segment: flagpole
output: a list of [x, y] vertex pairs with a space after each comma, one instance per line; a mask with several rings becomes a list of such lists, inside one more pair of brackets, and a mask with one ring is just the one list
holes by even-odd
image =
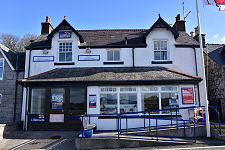
[[203, 67], [203, 84], [205, 91], [205, 109], [206, 123], [206, 127], [207, 137], [210, 137], [210, 124], [209, 119], [208, 104], [208, 99], [206, 86], [205, 73], [204, 62], [203, 47], [202, 38], [201, 29], [200, 20], [199, 13], [198, 4], [198, 0], [196, 0], [197, 17], [198, 22], [199, 38], [200, 47], [202, 63], [203, 64], [202, 69]]

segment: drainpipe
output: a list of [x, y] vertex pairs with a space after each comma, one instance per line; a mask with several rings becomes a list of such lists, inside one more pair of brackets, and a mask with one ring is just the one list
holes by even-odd
[[132, 51], [132, 56], [133, 68], [135, 68], [135, 63], [134, 50], [135, 48], [133, 46]]
[[17, 97], [17, 93], [18, 81], [17, 83], [19, 71], [18, 70], [18, 54], [17, 52], [16, 61], [16, 67], [15, 72], [16, 70], [16, 75], [15, 88], [15, 95], [14, 108], [14, 113], [13, 122], [16, 122], [16, 111]]
[[[197, 49], [193, 48], [195, 57], [195, 66], [196, 72], [196, 76], [198, 76], [198, 70], [197, 61], [196, 50]], [[199, 106], [201, 106], [200, 99], [200, 93], [199, 88], [199, 84], [197, 84], [198, 100]]]

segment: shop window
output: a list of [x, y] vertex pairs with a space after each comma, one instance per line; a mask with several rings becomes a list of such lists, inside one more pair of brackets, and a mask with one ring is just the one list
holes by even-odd
[[101, 92], [116, 92], [118, 90], [115, 88], [101, 88]]
[[115, 93], [109, 93], [107, 94], [100, 94], [100, 113], [103, 114], [113, 114], [118, 112], [117, 109], [118, 105], [117, 107], [117, 94]]
[[72, 60], [72, 42], [62, 42], [64, 43], [59, 43], [59, 62], [71, 62]]
[[[178, 94], [176, 93], [161, 93], [161, 99], [162, 109], [178, 108], [179, 107], [178, 100]], [[164, 111], [161, 113], [170, 113], [171, 111], [167, 110], [169, 111]], [[176, 112], [176, 110], [171, 110], [173, 111], [171, 112]]]
[[154, 41], [154, 60], [168, 60], [168, 45], [166, 40], [158, 40]]
[[44, 114], [44, 110], [46, 95], [46, 90], [43, 88], [38, 89], [40, 88], [36, 89], [32, 89], [31, 98], [31, 109], [30, 113], [33, 114]]
[[135, 93], [120, 93], [120, 113], [133, 112], [137, 112], [137, 94]]
[[75, 111], [79, 114], [80, 114], [84, 113], [85, 109], [84, 111], [85, 107], [85, 99], [84, 88], [70, 88], [70, 109]]
[[141, 89], [143, 90], [141, 91], [158, 91], [158, 87], [145, 87]]
[[3, 80], [3, 76], [4, 64], [4, 60], [2, 59], [0, 59], [0, 80]]
[[51, 88], [51, 109], [54, 110], [60, 110], [64, 109], [63, 106], [64, 108], [65, 94], [65, 89], [63, 88]]
[[107, 50], [107, 60], [110, 61], [120, 61], [120, 50]]
[[129, 92], [136, 91], [136, 88], [120, 88], [120, 91], [123, 92], [125, 91]]
[[[141, 109], [145, 111], [158, 110], [159, 108], [159, 93], [142, 93], [142, 105], [143, 103], [142, 108], [144, 109]], [[160, 112], [150, 112], [153, 114], [157, 114]]]

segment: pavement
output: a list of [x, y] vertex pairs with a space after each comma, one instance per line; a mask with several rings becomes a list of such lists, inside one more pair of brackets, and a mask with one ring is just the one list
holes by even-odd
[[[11, 134], [6, 136], [3, 140], [0, 140], [0, 150], [21, 150], [40, 149], [44, 149], [51, 150], [49, 149], [60, 150], [74, 150], [75, 148], [75, 141], [74, 139], [78, 136], [78, 132], [67, 131], [25, 131], [27, 132], [20, 131], [16, 131]], [[225, 141], [218, 140], [207, 138], [198, 138], [196, 143], [197, 144], [193, 143], [187, 145], [159, 146], [146, 147], [132, 148], [125, 148], [122, 150], [134, 150], [139, 149], [148, 150], [146, 149], [153, 150], [157, 149], [166, 150], [182, 150], [199, 149], [203, 150], [213, 149], [220, 150], [225, 149]]]

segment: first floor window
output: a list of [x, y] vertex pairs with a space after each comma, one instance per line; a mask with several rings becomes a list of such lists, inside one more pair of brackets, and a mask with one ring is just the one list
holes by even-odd
[[3, 78], [3, 74], [4, 64], [4, 60], [2, 60], [4, 59], [0, 60], [0, 80], [4, 79]]
[[120, 61], [120, 50], [107, 50], [107, 61]]
[[59, 62], [63, 62], [72, 61], [72, 42], [63, 42], [59, 43]]
[[166, 40], [158, 40], [154, 41], [154, 60], [168, 60], [168, 45]]
[[46, 95], [46, 90], [43, 88], [38, 88], [36, 89], [32, 89], [31, 104], [31, 114], [44, 114], [44, 110]]

